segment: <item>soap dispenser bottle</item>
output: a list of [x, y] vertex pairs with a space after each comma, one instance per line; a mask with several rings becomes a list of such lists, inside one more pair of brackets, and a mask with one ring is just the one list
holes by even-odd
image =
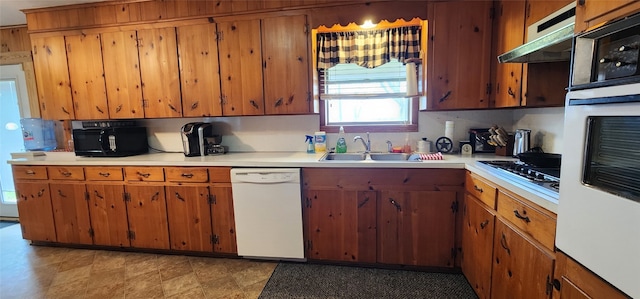
[[315, 153], [315, 147], [313, 141], [314, 136], [306, 135], [306, 139], [305, 141], [307, 144], [307, 153]]
[[346, 141], [344, 137], [344, 129], [342, 125], [339, 130], [338, 138], [336, 146], [336, 152], [339, 153], [346, 153], [347, 151], [347, 146]]

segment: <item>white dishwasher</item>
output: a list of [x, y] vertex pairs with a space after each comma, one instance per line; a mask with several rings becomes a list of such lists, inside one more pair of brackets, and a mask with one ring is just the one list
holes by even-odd
[[232, 168], [231, 176], [238, 256], [272, 259], [297, 260], [304, 258], [302, 212], [300, 175], [300, 168]]

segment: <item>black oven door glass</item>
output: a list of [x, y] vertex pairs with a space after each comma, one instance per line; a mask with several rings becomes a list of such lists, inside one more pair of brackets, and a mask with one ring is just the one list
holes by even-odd
[[83, 155], [87, 155], [91, 153], [101, 153], [103, 152], [100, 141], [100, 137], [101, 129], [74, 129], [73, 133], [74, 151], [78, 154]]
[[583, 183], [587, 185], [640, 203], [640, 116], [600, 116], [598, 117], [588, 117], [587, 122], [586, 150], [583, 174]]

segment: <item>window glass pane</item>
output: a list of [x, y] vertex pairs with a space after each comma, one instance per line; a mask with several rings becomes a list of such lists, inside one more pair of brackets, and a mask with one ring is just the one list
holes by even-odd
[[335, 125], [348, 123], [355, 124], [367, 123], [376, 124], [406, 124], [410, 123], [410, 99], [406, 98], [387, 98], [384, 99], [348, 100], [327, 100], [327, 125]]
[[391, 61], [381, 66], [371, 69], [361, 67], [355, 64], [339, 64], [325, 71], [324, 94], [333, 95], [338, 95], [385, 94], [399, 94], [406, 93], [406, 66], [397, 61]]

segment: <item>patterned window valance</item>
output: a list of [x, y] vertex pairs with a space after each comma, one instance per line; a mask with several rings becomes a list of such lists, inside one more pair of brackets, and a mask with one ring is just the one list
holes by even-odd
[[421, 26], [407, 26], [402, 27], [374, 30], [370, 30], [343, 32], [335, 32], [317, 33], [317, 67], [319, 70], [326, 69], [341, 63], [353, 63], [366, 68], [374, 68], [395, 59], [403, 63], [407, 59], [416, 58], [420, 58], [421, 32]]

